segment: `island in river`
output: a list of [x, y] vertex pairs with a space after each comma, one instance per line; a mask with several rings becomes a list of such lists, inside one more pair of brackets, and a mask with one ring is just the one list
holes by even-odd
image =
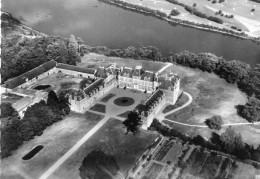
[[114, 4], [122, 7], [136, 10], [140, 12], [151, 13], [168, 21], [188, 25], [193, 27], [215, 31], [222, 33], [230, 34], [244, 38], [252, 39], [259, 41], [260, 35], [260, 8], [259, 3], [251, 1], [238, 0], [222, 1], [205, 1], [187, 0], [183, 1], [173, 0], [133, 0], [129, 1], [121, 0], [101, 0], [101, 1]]

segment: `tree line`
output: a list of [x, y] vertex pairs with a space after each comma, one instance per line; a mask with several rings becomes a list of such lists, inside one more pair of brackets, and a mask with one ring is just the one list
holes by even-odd
[[[79, 37], [77, 40], [72, 34], [69, 39], [59, 37], [41, 36], [40, 33], [34, 38], [27, 37], [25, 30], [21, 30], [21, 22], [16, 19], [12, 16], [5, 15], [1, 16], [1, 20], [5, 22], [2, 27], [3, 33], [2, 44], [2, 56], [1, 81], [3, 82], [10, 78], [18, 76], [50, 60], [54, 60], [60, 63], [64, 63], [74, 65], [81, 60], [79, 54]], [[14, 30], [19, 28], [19, 31]]]
[[64, 116], [70, 114], [70, 105], [67, 97], [63, 95], [57, 96], [54, 91], [49, 91], [47, 102], [43, 100], [38, 103], [36, 103], [26, 109], [23, 119], [20, 119], [17, 111], [12, 107], [10, 103], [5, 103], [1, 104], [1, 120], [2, 124], [1, 129], [1, 158], [9, 157], [14, 149], [15, 151], [19, 146], [23, 144], [24, 141], [28, 141], [36, 136], [41, 136], [45, 128], [49, 126], [58, 121], [62, 120]]
[[184, 142], [188, 142], [191, 144], [193, 144], [201, 146], [210, 150], [218, 151], [233, 155], [237, 157], [239, 159], [244, 160], [249, 159], [260, 162], [260, 145], [256, 148], [243, 142], [243, 141], [242, 137], [240, 133], [236, 133], [232, 127], [230, 126], [220, 135], [214, 132], [211, 133], [211, 136], [209, 140], [204, 139], [203, 137], [199, 135], [192, 137], [185, 134], [178, 130], [171, 128], [168, 127], [161, 123], [156, 119], [154, 119], [152, 124], [151, 125], [150, 130], [156, 130], [163, 135], [169, 137], [177, 137], [184, 141]]

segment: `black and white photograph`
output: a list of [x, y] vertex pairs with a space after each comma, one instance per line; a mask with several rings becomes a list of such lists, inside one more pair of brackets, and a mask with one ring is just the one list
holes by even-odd
[[1, 60], [0, 109], [0, 179], [260, 179], [260, 0], [1, 0], [1, 47], [0, 56]]

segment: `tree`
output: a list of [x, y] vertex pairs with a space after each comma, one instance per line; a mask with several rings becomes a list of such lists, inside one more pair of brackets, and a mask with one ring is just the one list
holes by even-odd
[[123, 123], [127, 129], [127, 133], [130, 132], [131, 132], [135, 135], [139, 130], [139, 129], [143, 123], [141, 115], [140, 116], [139, 112], [135, 111], [131, 111], [127, 116], [127, 118]]
[[87, 84], [91, 83], [90, 82], [90, 79], [86, 78], [85, 78], [81, 80], [79, 84], [80, 89], [83, 90], [85, 87], [86, 89]]
[[223, 122], [221, 116], [217, 115], [213, 116], [212, 117], [205, 120], [205, 124], [211, 129], [213, 129], [220, 130]]
[[177, 10], [172, 10], [170, 14], [170, 15], [175, 16], [177, 16], [181, 13]]
[[231, 127], [230, 125], [226, 130], [226, 131], [222, 133], [220, 137], [222, 148], [224, 151], [231, 154], [243, 148], [244, 148], [244, 144], [242, 140], [241, 134], [240, 133], [236, 133]]
[[18, 115], [17, 111], [13, 108], [11, 103], [2, 103], [0, 107], [1, 109], [1, 115], [0, 117], [2, 118], [10, 116], [16, 116]]
[[255, 97], [255, 95], [250, 96], [252, 97], [248, 97], [248, 102], [244, 105], [237, 105], [236, 108], [237, 108], [237, 112], [240, 116], [244, 118], [248, 121], [251, 122], [255, 122], [260, 121], [260, 100]]
[[66, 116], [67, 115], [70, 113], [70, 106], [69, 99], [67, 95], [61, 93], [60, 95], [59, 93], [59, 103], [58, 103], [60, 110], [62, 110]]
[[59, 102], [59, 100], [55, 92], [53, 90], [49, 92], [48, 95], [47, 101], [47, 105], [53, 107], [57, 107]]
[[81, 62], [81, 58], [78, 51], [78, 44], [76, 40], [74, 35], [71, 35], [69, 39], [68, 51], [69, 59], [68, 64], [75, 65], [76, 65], [77, 62]]
[[99, 150], [94, 150], [85, 157], [79, 169], [80, 171], [80, 177], [83, 179], [96, 179], [109, 178], [113, 178], [110, 176], [115, 176], [117, 173], [119, 169], [119, 167], [114, 157], [110, 155], [108, 155], [103, 152]]
[[1, 127], [1, 138], [0, 142], [1, 148], [1, 158], [4, 158], [10, 156], [12, 151], [13, 150], [17, 149], [22, 143], [23, 141], [20, 132], [20, 127], [19, 129], [20, 123], [20, 119], [17, 112], [17, 116], [13, 115], [14, 116], [7, 116], [7, 122]]

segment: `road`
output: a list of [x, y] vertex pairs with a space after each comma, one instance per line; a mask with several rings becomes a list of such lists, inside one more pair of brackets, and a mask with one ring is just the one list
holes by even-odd
[[[186, 92], [182, 92], [187, 95], [189, 99], [185, 104], [175, 109], [164, 114], [160, 113], [160, 114], [156, 116], [157, 119], [162, 122], [163, 121], [167, 121], [181, 125], [185, 126], [194, 127], [205, 128], [209, 126], [205, 125], [200, 125], [184, 123], [171, 120], [165, 118], [165, 116], [169, 115], [186, 107], [191, 104], [192, 100], [193, 100], [192, 96], [188, 93]], [[221, 126], [232, 126], [249, 125], [260, 125], [260, 122], [251, 123], [247, 122], [243, 122], [239, 123], [234, 123], [224, 124]]]

